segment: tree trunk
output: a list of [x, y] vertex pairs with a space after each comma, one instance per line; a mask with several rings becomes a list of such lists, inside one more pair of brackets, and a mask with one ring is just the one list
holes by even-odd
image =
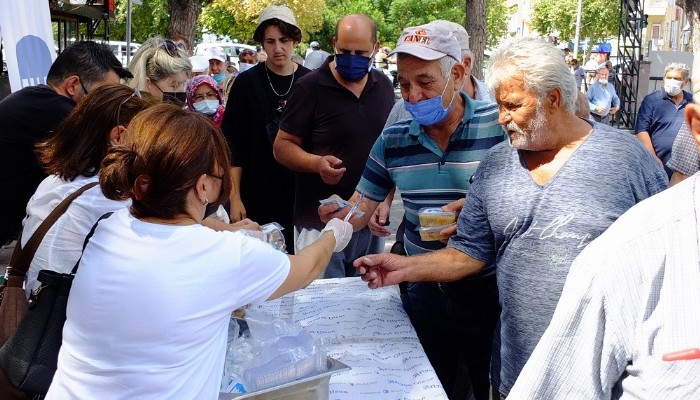
[[466, 29], [470, 37], [470, 49], [474, 55], [472, 63], [472, 69], [471, 73], [479, 80], [483, 80], [483, 65], [484, 53], [486, 46], [486, 0], [465, 0], [466, 12]]
[[170, 20], [168, 28], [168, 33], [169, 37], [180, 35], [188, 39], [192, 48], [194, 45], [194, 38], [197, 21], [202, 9], [201, 2], [200, 0], [168, 0], [168, 8], [170, 15]]

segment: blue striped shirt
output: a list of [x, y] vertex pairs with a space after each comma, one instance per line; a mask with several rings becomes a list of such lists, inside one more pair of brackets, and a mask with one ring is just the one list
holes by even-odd
[[489, 103], [472, 100], [462, 92], [460, 94], [466, 103], [463, 119], [451, 136], [445, 152], [442, 152], [435, 142], [423, 131], [418, 123], [412, 120], [402, 120], [386, 128], [374, 143], [357, 190], [374, 201], [382, 202], [395, 185], [400, 191], [405, 211], [404, 219], [405, 223], [404, 244], [409, 255], [419, 254], [443, 248], [445, 244], [439, 241], [422, 242], [417, 229], [419, 225], [418, 214], [419, 209], [425, 207], [439, 207], [464, 197], [470, 185], [468, 180], [475, 172], [480, 161], [491, 147], [505, 140], [506, 135], [498, 121], [498, 106], [494, 103]]

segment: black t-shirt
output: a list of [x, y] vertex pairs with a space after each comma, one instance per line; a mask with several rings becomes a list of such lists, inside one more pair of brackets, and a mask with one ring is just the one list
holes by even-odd
[[21, 230], [21, 222], [26, 214], [26, 204], [46, 175], [37, 160], [34, 152], [36, 143], [47, 138], [51, 133], [68, 115], [76, 104], [73, 100], [57, 93], [47, 85], [38, 85], [24, 88], [10, 95], [0, 102], [0, 172], [0, 187], [4, 187], [4, 192], [0, 199], [0, 245], [12, 237]]
[[[294, 174], [276, 161], [272, 152], [272, 139], [268, 134], [266, 126], [271, 120], [278, 119], [290, 94], [290, 85], [309, 72], [307, 68], [299, 66], [292, 76], [280, 76], [266, 69], [265, 63], [261, 63], [238, 75], [230, 91], [222, 124], [222, 130], [228, 141], [232, 154], [232, 165], [242, 168], [241, 187], [241, 197], [248, 217], [261, 224], [278, 221], [283, 227], [288, 251], [293, 250], [293, 226], [292, 221], [294, 197]], [[271, 84], [277, 93], [272, 92]]]
[[329, 56], [324, 65], [308, 74], [294, 87], [279, 127], [287, 133], [303, 138], [302, 147], [307, 152], [318, 155], [332, 155], [342, 160], [346, 170], [338, 185], [329, 185], [323, 182], [318, 173], [298, 173], [295, 205], [294, 224], [301, 227], [312, 228], [319, 228], [324, 226], [317, 215], [318, 201], [333, 194], [337, 194], [346, 199], [352, 195], [361, 176], [372, 146], [382, 130], [394, 102], [394, 93], [391, 81], [379, 70], [371, 69], [365, 86], [359, 98], [349, 90], [337, 82], [330, 69], [329, 62], [334, 58]]

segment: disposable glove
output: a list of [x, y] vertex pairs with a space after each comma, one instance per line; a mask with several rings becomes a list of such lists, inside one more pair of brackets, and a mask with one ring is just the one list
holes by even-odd
[[332, 231], [334, 235], [336, 243], [333, 251], [338, 252], [342, 251], [348, 244], [352, 237], [353, 229], [351, 224], [337, 218], [333, 218], [327, 223], [325, 227], [321, 232]]

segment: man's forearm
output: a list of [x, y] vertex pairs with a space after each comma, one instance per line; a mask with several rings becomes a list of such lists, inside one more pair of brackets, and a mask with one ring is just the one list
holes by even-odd
[[652, 155], [656, 156], [656, 154], [649, 133], [646, 131], [641, 131], [636, 134], [636, 136], [641, 143], [650, 151]]
[[232, 183], [232, 189], [230, 197], [232, 201], [235, 199], [240, 199], [240, 185], [242, 173], [242, 168], [238, 167], [232, 166], [230, 170], [231, 177]]
[[442, 282], [446, 282], [455, 281], [468, 276], [476, 274], [482, 270], [485, 264], [456, 249], [448, 247], [444, 249], [421, 255], [407, 257], [407, 265], [404, 271], [406, 281], [413, 282], [423, 282], [427, 281]]
[[287, 137], [292, 135], [279, 130], [278, 136], [274, 142], [273, 151], [275, 159], [282, 165], [291, 170], [299, 172], [319, 173], [318, 167], [320, 156], [306, 152], [298, 145]]
[[670, 186], [672, 186], [686, 179], [687, 179], [688, 176], [680, 172], [676, 171], [674, 171], [671, 177], [669, 182]]

